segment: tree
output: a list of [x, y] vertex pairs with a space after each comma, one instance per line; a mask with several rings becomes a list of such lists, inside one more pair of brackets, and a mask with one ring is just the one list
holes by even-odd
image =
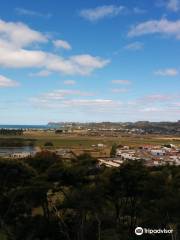
[[126, 227], [130, 233], [134, 230], [136, 225], [139, 220], [139, 213], [138, 209], [141, 204], [141, 198], [142, 198], [147, 181], [148, 177], [148, 170], [143, 166], [142, 162], [138, 161], [127, 161], [117, 169], [112, 172], [108, 189], [108, 196], [114, 207], [115, 213], [115, 218], [116, 226], [124, 228], [124, 224], [126, 221]]
[[118, 144], [114, 143], [111, 148], [110, 155], [110, 157], [115, 157], [116, 155], [117, 145]]
[[68, 161], [63, 161], [51, 152], [42, 152], [33, 157], [19, 161], [5, 159], [0, 161], [0, 239], [11, 240], [31, 240], [35, 239], [44, 240], [70, 240], [74, 239], [79, 240], [116, 240], [139, 239], [134, 233], [135, 227], [140, 226], [155, 229], [159, 228], [174, 229], [173, 235], [162, 235], [158, 234], [153, 236], [145, 234], [140, 237], [143, 239], [170, 239], [177, 240], [179, 236], [180, 220], [179, 221], [180, 211], [180, 167], [176, 166], [144, 167], [143, 161], [126, 161], [118, 168], [108, 168], [104, 166], [99, 167], [97, 160], [88, 154], [83, 154]]
[[25, 162], [36, 170], [39, 174], [44, 173], [47, 169], [58, 161], [60, 160], [58, 156], [54, 153], [49, 151], [44, 151], [37, 153], [34, 157], [30, 157], [25, 160]]
[[46, 147], [53, 147], [54, 146], [52, 142], [45, 142], [44, 145]]
[[[30, 167], [22, 162], [12, 160], [4, 159], [6, 160], [1, 159], [0, 162], [0, 207], [1, 205], [0, 212], [0, 223], [1, 235], [10, 236], [12, 228], [26, 215], [26, 217], [31, 214], [31, 210], [29, 206], [22, 196], [22, 194], [25, 188], [30, 185], [32, 178], [36, 176], [36, 172]], [[9, 236], [8, 239], [12, 239]]]

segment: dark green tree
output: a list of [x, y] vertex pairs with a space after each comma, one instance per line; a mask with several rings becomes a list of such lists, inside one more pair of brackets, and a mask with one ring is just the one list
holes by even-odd
[[114, 143], [111, 148], [110, 155], [110, 157], [115, 157], [116, 155], [117, 145], [118, 144]]

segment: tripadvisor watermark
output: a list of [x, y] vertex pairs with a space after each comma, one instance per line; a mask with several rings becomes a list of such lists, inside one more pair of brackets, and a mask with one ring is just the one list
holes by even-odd
[[166, 228], [162, 229], [152, 229], [148, 228], [136, 227], [135, 232], [136, 235], [149, 234], [171, 234], [173, 233], [173, 229], [164, 229]]

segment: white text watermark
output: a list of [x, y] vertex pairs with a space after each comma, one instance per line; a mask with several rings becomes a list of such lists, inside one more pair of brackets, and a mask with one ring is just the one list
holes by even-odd
[[141, 236], [139, 235], [146, 234], [171, 234], [173, 233], [173, 229], [164, 229], [166, 228], [162, 229], [152, 229], [148, 228], [136, 227], [135, 232], [135, 234]]

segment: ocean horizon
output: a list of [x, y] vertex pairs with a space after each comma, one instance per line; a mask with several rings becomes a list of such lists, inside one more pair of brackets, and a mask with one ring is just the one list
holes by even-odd
[[9, 124], [0, 124], [0, 129], [44, 129], [51, 128], [47, 125], [25, 125], [11, 124], [13, 125]]

